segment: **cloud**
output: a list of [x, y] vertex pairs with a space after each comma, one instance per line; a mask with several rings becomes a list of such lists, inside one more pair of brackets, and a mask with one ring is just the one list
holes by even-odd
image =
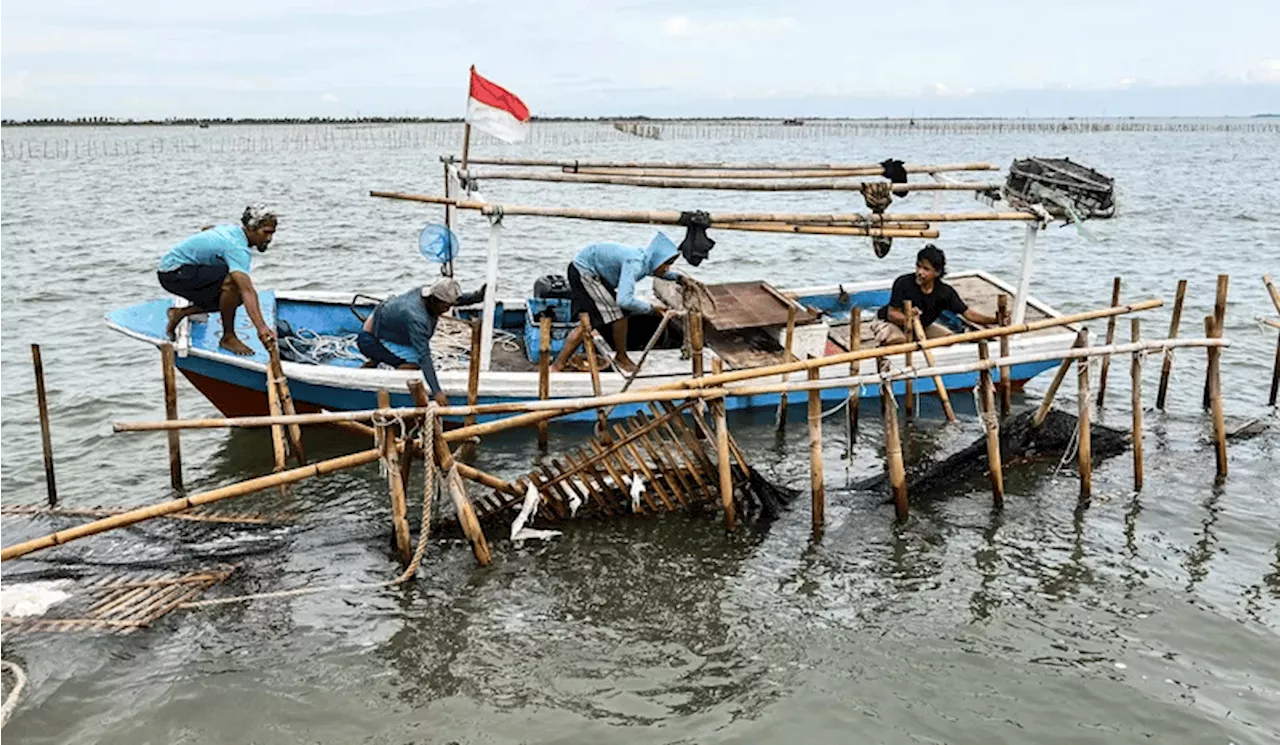
[[692, 36], [721, 39], [729, 42], [763, 38], [793, 32], [801, 26], [795, 17], [788, 16], [776, 17], [752, 17], [714, 21], [697, 21], [683, 15], [669, 17], [663, 24], [663, 30], [668, 36], [679, 37]]
[[340, 101], [339, 97], [334, 94], [330, 92], [325, 92], [320, 98], [321, 101], [325, 103], [336, 103]]
[[1246, 78], [1249, 82], [1260, 83], [1275, 83], [1280, 82], [1280, 59], [1267, 59], [1259, 62], [1247, 73]]

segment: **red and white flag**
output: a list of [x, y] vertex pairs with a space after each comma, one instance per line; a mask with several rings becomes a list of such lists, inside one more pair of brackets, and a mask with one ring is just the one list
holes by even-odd
[[477, 74], [473, 65], [470, 71], [470, 87], [466, 117], [467, 123], [507, 143], [522, 142], [526, 136], [530, 114], [525, 104], [514, 94]]

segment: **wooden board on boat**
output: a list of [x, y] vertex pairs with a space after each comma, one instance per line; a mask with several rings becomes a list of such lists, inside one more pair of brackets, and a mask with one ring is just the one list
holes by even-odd
[[[727, 331], [785, 325], [788, 320], [789, 309], [793, 303], [765, 281], [747, 281], [705, 285], [715, 304], [714, 311], [707, 313], [707, 321], [716, 331]], [[797, 306], [796, 324], [808, 323], [817, 319], [817, 313]]]

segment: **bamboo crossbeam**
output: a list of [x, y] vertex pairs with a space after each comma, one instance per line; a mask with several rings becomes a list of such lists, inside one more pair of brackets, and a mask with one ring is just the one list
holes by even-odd
[[260, 477], [178, 499], [132, 510], [0, 549], [0, 561], [6, 561], [37, 551], [110, 530], [134, 524], [147, 519], [169, 515], [199, 506], [253, 493], [269, 488], [298, 482], [312, 477], [374, 462], [382, 456], [378, 449], [371, 449]]
[[754, 232], [785, 233], [871, 237], [933, 239], [941, 236], [937, 229], [898, 229], [891, 227], [878, 227], [864, 228], [841, 226], [809, 225], [796, 225], [781, 223], [742, 222], [714, 223], [709, 228], [715, 229]]
[[[707, 179], [631, 176], [633, 175], [599, 175], [570, 173], [525, 171], [473, 171], [462, 174], [465, 178], [477, 181], [494, 180], [511, 180], [537, 182], [626, 186], [644, 188], [718, 190], [774, 192], [839, 191], [861, 191], [866, 183], [884, 183], [857, 180], [823, 179], [776, 181], [712, 178]], [[934, 182], [910, 182], [893, 184], [894, 191], [959, 191], [984, 192], [1001, 189], [1001, 185], [996, 183]]]
[[[766, 161], [735, 163], [719, 161], [707, 162], [655, 161], [616, 161], [596, 160], [509, 158], [494, 157], [490, 158], [470, 158], [468, 164], [507, 166], [568, 168], [572, 169], [593, 168], [616, 169], [670, 169], [681, 170], [696, 169], [743, 170], [867, 170], [883, 171], [880, 163], [838, 164], [822, 163], [793, 163]], [[984, 162], [930, 165], [905, 164], [904, 168], [909, 173], [927, 173], [965, 171], [998, 170], [997, 166]], [[442, 160], [453, 162], [452, 156], [442, 156]]]
[[[883, 175], [883, 167], [876, 164], [866, 167], [836, 168], [784, 168], [752, 170], [728, 168], [704, 168], [698, 169], [658, 168], [581, 167], [576, 170], [568, 166], [560, 168], [562, 173], [598, 176], [629, 176], [633, 177], [693, 179], [706, 178], [738, 179], [833, 178], [879, 176]], [[905, 166], [908, 173], [930, 173], [931, 166]], [[964, 168], [955, 170], [975, 170]]]
[[[452, 206], [461, 209], [478, 211], [487, 216], [537, 216], [625, 223], [678, 225], [682, 212], [670, 210], [608, 210], [504, 204], [412, 193], [373, 190], [369, 195], [374, 197]], [[1024, 221], [1037, 222], [1041, 219], [1032, 212], [1005, 212], [915, 213], [888, 213], [881, 215], [870, 213], [710, 213], [711, 223], [766, 222], [793, 224], [826, 224], [851, 222], [873, 226], [888, 222], [914, 221], [935, 222], [996, 221]]]

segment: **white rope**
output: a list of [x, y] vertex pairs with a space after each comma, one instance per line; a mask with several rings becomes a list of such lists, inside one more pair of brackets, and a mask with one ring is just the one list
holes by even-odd
[[[290, 360], [307, 364], [322, 365], [333, 359], [366, 360], [358, 350], [356, 334], [338, 335], [323, 335], [309, 329], [303, 328], [279, 339], [280, 347], [290, 352], [287, 356]], [[471, 329], [463, 323], [439, 323], [431, 341], [431, 353], [437, 370], [466, 370], [470, 365]], [[507, 352], [518, 353], [523, 351], [520, 337], [513, 332], [500, 329], [494, 329], [494, 342]]]
[[19, 696], [26, 685], [27, 679], [25, 673], [21, 667], [15, 663], [8, 661], [0, 661], [0, 667], [10, 672], [14, 679], [13, 686], [4, 700], [3, 707], [0, 711], [0, 729], [8, 721], [11, 715], [16, 708]]

